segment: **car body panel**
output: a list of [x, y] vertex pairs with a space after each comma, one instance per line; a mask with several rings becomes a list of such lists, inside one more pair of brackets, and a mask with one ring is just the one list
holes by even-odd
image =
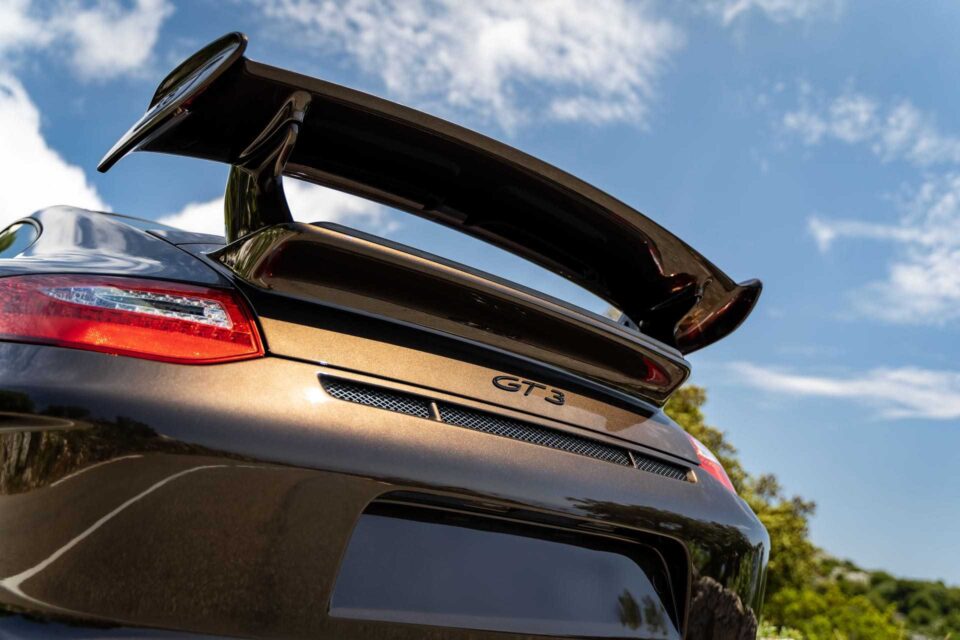
[[534, 445], [332, 399], [318, 383], [319, 365], [274, 358], [206, 367], [166, 364], [58, 348], [0, 343], [0, 398], [6, 418], [0, 436], [5, 455], [0, 500], [0, 534], [5, 552], [0, 559], [0, 601], [9, 609], [62, 620], [86, 620], [239, 637], [374, 637], [389, 630], [391, 637], [488, 637], [483, 632], [334, 619], [326, 612], [337, 569], [357, 520], [374, 499], [399, 491], [451, 498], [501, 516], [514, 510], [526, 521], [538, 514], [582, 530], [622, 536], [653, 536], [681, 543], [689, 555], [692, 598], [686, 614], [687, 638], [717, 637], [689, 632], [720, 618], [713, 604], [697, 609], [696, 593], [714, 590], [743, 618], [732, 623], [755, 626], [769, 539], [747, 506], [707, 475], [686, 483]]
[[[269, 356], [255, 361], [205, 366], [175, 365], [55, 347], [0, 342], [0, 610], [14, 615], [0, 620], [14, 637], [45, 638], [53, 627], [65, 637], [107, 638], [124, 627], [150, 638], [148, 628], [225, 637], [522, 637], [490, 631], [341, 618], [329, 613], [339, 563], [357, 522], [372, 505], [395, 493], [414, 494], [419, 501], [453, 500], [459, 509], [516, 522], [632, 541], [654, 541], [662, 551], [681, 549], [669, 566], [683, 574], [681, 630], [691, 640], [755, 630], [770, 543], [765, 530], [744, 502], [699, 469], [681, 430], [655, 405], [543, 363], [362, 314], [250, 286], [215, 258], [219, 243], [175, 245], [153, 233], [148, 222], [60, 207], [34, 214], [44, 233], [19, 256], [0, 261], [2, 276], [55, 272], [129, 275], [237, 288], [257, 311]], [[690, 482], [563, 451], [339, 400], [324, 391], [321, 374], [450, 403], [691, 468]], [[562, 407], [499, 389], [491, 383], [496, 374], [524, 377], [562, 389], [568, 400]]]
[[[509, 351], [458, 339], [425, 338], [422, 328], [412, 330], [388, 315], [366, 316], [361, 309], [345, 308], [328, 298], [302, 301], [269, 287], [249, 287], [221, 263], [223, 247], [219, 244], [192, 244], [176, 247], [160, 234], [166, 231], [149, 221], [67, 207], [53, 207], [31, 215], [45, 230], [23, 254], [13, 259], [0, 260], [0, 275], [31, 273], [86, 273], [104, 275], [148, 277], [219, 287], [240, 286], [256, 310], [269, 353], [320, 363], [457, 394], [590, 429], [697, 464], [695, 452], [683, 433], [663, 416], [654, 404], [621, 392], [527, 354], [526, 358], [516, 346]], [[561, 388], [568, 400], [562, 407], [543, 401], [541, 396], [507, 393], [491, 384], [497, 375], [515, 375]], [[686, 376], [686, 362], [667, 351], [660, 351], [649, 343], [641, 343], [647, 354], [684, 367], [679, 375]], [[627, 340], [635, 339], [635, 333], [599, 318], [605, 329], [615, 331]], [[180, 236], [173, 233], [173, 239], [214, 239], [204, 234]], [[192, 246], [201, 248], [197, 258], [188, 253]]]
[[84, 273], [144, 277], [186, 282], [217, 287], [229, 286], [229, 282], [208, 266], [162, 239], [136, 227], [144, 221], [66, 206], [45, 208], [29, 217], [41, 226], [42, 232], [35, 242], [20, 255], [13, 259], [0, 260], [0, 274], [9, 275], [20, 273]]
[[289, 223], [258, 231], [221, 249], [212, 256], [241, 280], [261, 290], [301, 298], [327, 307], [334, 306], [474, 343], [519, 357], [525, 357], [598, 382], [607, 388], [662, 404], [689, 375], [689, 365], [679, 354], [636, 331], [611, 320], [469, 267], [336, 225]]
[[[507, 375], [523, 380], [531, 379], [523, 367], [512, 369], [503, 361], [500, 369], [484, 366], [412, 346], [404, 346], [341, 331], [272, 319], [262, 315], [261, 322], [272, 353], [316, 362], [338, 370], [367, 373], [398, 383], [411, 385], [445, 396], [465, 398], [481, 401], [503, 410], [521, 412], [525, 419], [537, 420], [546, 419], [583, 428], [626, 441], [684, 460], [689, 464], [698, 464], [694, 450], [683, 434], [652, 405], [636, 402], [623, 409], [562, 386], [565, 402], [560, 406], [545, 401], [546, 396], [505, 391], [492, 383], [496, 377]], [[563, 380], [559, 375], [534, 379], [549, 382]], [[555, 382], [549, 388], [560, 389]]]

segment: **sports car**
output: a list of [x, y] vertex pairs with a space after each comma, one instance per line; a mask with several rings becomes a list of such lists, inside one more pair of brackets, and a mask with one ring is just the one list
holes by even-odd
[[[754, 638], [770, 546], [768, 535], [712, 453], [665, 415], [663, 405], [691, 373], [686, 355], [726, 337], [746, 319], [761, 293], [759, 281], [736, 282], [682, 241], [625, 203], [515, 148], [424, 113], [338, 85], [258, 63], [245, 57], [246, 37], [233, 32], [192, 55], [161, 82], [144, 116], [109, 151], [98, 168], [104, 172], [131, 151], [149, 151], [227, 163], [223, 236], [189, 232], [135, 217], [56, 205], [23, 218], [0, 232], [0, 638], [440, 638], [603, 637], [687, 640]], [[568, 279], [619, 311], [617, 321], [474, 268], [340, 225], [296, 222], [283, 192], [285, 176], [354, 194], [478, 238]]]

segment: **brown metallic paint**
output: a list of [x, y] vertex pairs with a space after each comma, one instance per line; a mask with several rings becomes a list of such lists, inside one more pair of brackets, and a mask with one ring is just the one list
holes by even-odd
[[[0, 604], [9, 611], [91, 624], [96, 621], [240, 637], [314, 637], [473, 638], [517, 636], [335, 619], [325, 613], [336, 570], [354, 523], [372, 501], [398, 491], [449, 499], [461, 506], [527, 522], [543, 520], [568, 528], [680, 544], [690, 559], [691, 593], [714, 582], [727, 599], [741, 603], [742, 624], [755, 624], [769, 539], [749, 509], [708, 476], [690, 484], [545, 448], [329, 398], [317, 382], [321, 366], [276, 358], [207, 367], [169, 365], [56, 348], [0, 343], [0, 407], [9, 416], [0, 432], [3, 460], [0, 505]], [[122, 506], [120, 511], [20, 587], [24, 596], [10, 590], [9, 578], [40, 563]], [[713, 619], [722, 612], [688, 605], [691, 622]], [[76, 423], [71, 429], [58, 421], [37, 432], [37, 416]], [[163, 480], [169, 482], [123, 508], [129, 501]]]
[[660, 404], [689, 376], [689, 365], [678, 353], [610, 320], [464, 266], [339, 227], [287, 223], [254, 233], [212, 255], [242, 280], [261, 289], [349, 309], [443, 333], [561, 368]]
[[565, 390], [565, 403], [561, 407], [544, 402], [538, 397], [503, 392], [492, 385], [492, 378], [504, 372], [428, 351], [390, 344], [377, 340], [283, 321], [261, 316], [261, 323], [272, 353], [324, 364], [343, 375], [379, 385], [388, 380], [391, 388], [416, 393], [428, 393], [431, 397], [458, 402], [466, 400], [486, 403], [505, 415], [554, 427], [561, 424], [589, 430], [591, 436], [603, 434], [621, 446], [624, 440], [697, 465], [696, 456], [688, 440], [660, 415], [616, 407], [584, 395]]

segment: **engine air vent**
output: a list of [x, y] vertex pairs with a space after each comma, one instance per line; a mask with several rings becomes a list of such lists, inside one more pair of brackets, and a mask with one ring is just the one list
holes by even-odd
[[431, 418], [430, 402], [422, 398], [369, 385], [358, 384], [340, 379], [324, 378], [323, 385], [326, 391], [334, 398], [377, 408], [406, 414], [423, 418]]
[[641, 470], [677, 480], [689, 480], [689, 468], [635, 451], [531, 423], [446, 402], [435, 402], [424, 397], [386, 389], [377, 386], [325, 376], [321, 376], [323, 387], [334, 398], [373, 407], [439, 421], [444, 423], [551, 448]]

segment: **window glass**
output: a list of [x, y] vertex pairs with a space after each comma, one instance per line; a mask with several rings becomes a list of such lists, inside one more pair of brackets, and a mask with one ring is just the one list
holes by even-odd
[[35, 225], [28, 223], [15, 223], [0, 232], [0, 259], [5, 259], [17, 256], [30, 246], [36, 240], [39, 235], [39, 231]]

